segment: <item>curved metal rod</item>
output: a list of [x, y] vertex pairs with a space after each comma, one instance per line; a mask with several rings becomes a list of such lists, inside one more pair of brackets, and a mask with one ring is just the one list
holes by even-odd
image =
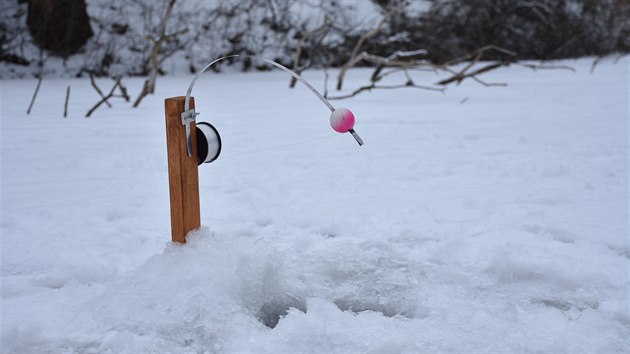
[[299, 75], [293, 71], [278, 63], [274, 61], [261, 57], [252, 57], [266, 62], [286, 72], [296, 79], [302, 83], [309, 89], [329, 108], [332, 113], [336, 109], [331, 105], [329, 101], [325, 98], [311, 85]]
[[227, 56], [221, 57], [209, 63], [196, 74], [192, 80], [187, 91], [187, 93], [185, 99], [185, 111], [188, 111], [190, 108], [190, 96], [195, 83], [200, 76], [209, 68], [216, 63], [225, 59], [234, 57], [238, 57], [240, 55], [231, 55]]
[[216, 63], [229, 58], [240, 57], [245, 57], [257, 59], [263, 61], [276, 67], [286, 72], [306, 86], [310, 90], [324, 103], [331, 112], [334, 112], [335, 109], [326, 98], [325, 98], [311, 85], [299, 75], [291, 70], [280, 64], [274, 61], [259, 56], [255, 56], [234, 54], [234, 55], [225, 56], [217, 59], [211, 62], [204, 67], [196, 74], [191, 82], [186, 94], [185, 103], [185, 112], [190, 109], [189, 102], [193, 87], [198, 78], [208, 69]]

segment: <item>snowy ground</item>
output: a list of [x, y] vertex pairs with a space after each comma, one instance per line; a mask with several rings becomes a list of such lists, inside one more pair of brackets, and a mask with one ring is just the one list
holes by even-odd
[[[25, 114], [36, 81], [2, 81], [2, 324], [2, 352], [230, 352], [234, 351], [369, 352], [630, 352], [628, 194], [628, 61], [602, 64], [589, 75], [590, 60], [566, 61], [578, 71], [532, 71], [518, 66], [486, 76], [487, 81], [508, 81], [508, 88], [486, 88], [472, 82], [449, 88], [446, 94], [415, 90], [377, 91], [332, 104], [352, 108], [358, 120], [356, 128], [367, 144], [359, 148], [350, 136], [337, 134], [328, 127], [328, 110], [303, 87], [287, 90], [288, 76], [281, 72], [203, 76], [194, 91], [201, 120], [210, 120], [221, 132], [225, 148], [219, 161], [199, 168], [203, 229], [191, 235], [186, 246], [171, 246], [163, 107], [163, 98], [184, 94], [191, 77], [159, 78], [157, 93], [134, 111], [118, 99], [113, 108], [101, 107], [89, 120], [82, 117], [98, 97], [86, 80], [45, 79], [31, 116]], [[70, 118], [61, 119], [66, 85], [71, 84]], [[354, 70], [347, 88], [356, 87], [369, 73]], [[140, 91], [141, 79], [125, 79], [132, 93]], [[322, 73], [306, 72], [316, 87], [322, 87]], [[432, 73], [419, 73], [418, 82], [437, 82]]]

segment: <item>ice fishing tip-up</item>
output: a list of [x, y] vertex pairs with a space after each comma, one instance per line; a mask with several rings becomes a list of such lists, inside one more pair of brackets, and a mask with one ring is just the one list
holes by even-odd
[[296, 73], [276, 62], [262, 57], [242, 55], [231, 55], [219, 58], [209, 63], [194, 76], [188, 88], [186, 96], [173, 97], [165, 99], [166, 128], [167, 144], [170, 200], [172, 241], [185, 244], [187, 233], [200, 227], [200, 214], [198, 168], [202, 163], [209, 163], [214, 161], [220, 156], [222, 145], [221, 138], [217, 130], [212, 124], [205, 122], [196, 122], [196, 118], [200, 113], [195, 111], [194, 99], [191, 95], [195, 83], [202, 73], [216, 63], [229, 58], [242, 57], [248, 57], [268, 63], [286, 72], [303, 84], [321, 100], [331, 112], [330, 119], [330, 126], [338, 133], [350, 133], [359, 145], [363, 145], [363, 141], [354, 129], [355, 119], [354, 115], [348, 108], [336, 108], [311, 85]]

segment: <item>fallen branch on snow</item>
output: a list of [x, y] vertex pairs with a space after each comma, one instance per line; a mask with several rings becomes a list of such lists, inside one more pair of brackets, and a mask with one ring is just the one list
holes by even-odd
[[[90, 117], [93, 112], [100, 106], [104, 103], [106, 103], [111, 106], [108, 101], [111, 97], [117, 97], [124, 98], [129, 103], [130, 99], [125, 86], [121, 83], [122, 77], [118, 76], [112, 79], [116, 82], [108, 94], [103, 96], [101, 92], [101, 100], [94, 105], [87, 113], [85, 117], [87, 118]], [[118, 87], [121, 95], [113, 95]]]

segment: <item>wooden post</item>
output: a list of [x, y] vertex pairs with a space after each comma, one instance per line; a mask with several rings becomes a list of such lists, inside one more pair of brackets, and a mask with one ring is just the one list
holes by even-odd
[[[195, 122], [190, 123], [193, 152], [192, 156], [188, 156], [187, 149], [185, 127], [182, 123], [181, 114], [184, 110], [185, 97], [179, 96], [165, 99], [166, 129], [168, 160], [170, 203], [172, 238], [173, 242], [185, 243], [187, 233], [200, 227], [200, 212], [198, 170], [198, 158], [196, 145]], [[190, 109], [195, 109], [194, 98], [190, 97]]]

